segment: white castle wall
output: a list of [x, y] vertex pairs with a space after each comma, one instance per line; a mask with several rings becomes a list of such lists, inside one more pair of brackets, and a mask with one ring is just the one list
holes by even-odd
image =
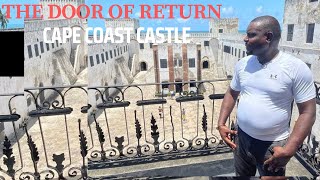
[[[128, 47], [129, 47], [127, 43], [113, 44], [110, 43], [106, 44], [88, 44], [88, 77], [89, 87], [102, 86], [108, 86], [128, 84], [132, 82], [133, 78], [131, 74], [128, 66], [129, 54]], [[95, 107], [97, 101], [98, 95], [96, 98], [94, 91], [89, 91], [89, 103]], [[112, 94], [117, 90], [113, 89], [110, 89], [108, 94]], [[112, 59], [110, 55], [110, 51], [112, 52]], [[108, 61], [106, 56], [106, 52], [108, 55]], [[102, 55], [105, 58], [102, 61]], [[114, 55], [116, 51], [116, 56]], [[101, 102], [101, 100], [97, 102]], [[97, 55], [99, 58], [98, 60]]]

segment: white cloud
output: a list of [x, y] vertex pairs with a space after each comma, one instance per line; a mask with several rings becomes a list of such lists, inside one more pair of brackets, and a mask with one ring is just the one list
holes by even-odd
[[256, 8], [256, 12], [258, 13], [262, 13], [262, 11], [263, 7], [261, 6], [260, 6]]
[[190, 19], [177, 18], [177, 21], [180, 23], [185, 23]]
[[230, 7], [223, 7], [222, 9], [222, 13], [228, 15], [233, 14], [234, 10], [232, 6], [228, 6]]

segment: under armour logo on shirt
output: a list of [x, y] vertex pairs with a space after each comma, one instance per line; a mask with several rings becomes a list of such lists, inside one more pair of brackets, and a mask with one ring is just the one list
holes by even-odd
[[276, 80], [277, 79], [277, 75], [275, 75], [271, 74], [270, 77], [270, 79], [275, 79]]

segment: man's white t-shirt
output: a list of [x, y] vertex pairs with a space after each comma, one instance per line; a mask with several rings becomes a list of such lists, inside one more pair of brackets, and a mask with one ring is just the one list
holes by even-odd
[[280, 51], [278, 55], [271, 61], [264, 65], [260, 64], [256, 56], [248, 56], [240, 60], [236, 65], [234, 75], [230, 85], [231, 88], [236, 91], [240, 91], [240, 99], [237, 112], [237, 122], [239, 127], [247, 134], [254, 138], [265, 141], [277, 141], [285, 139], [289, 136], [289, 123], [291, 116], [291, 104], [294, 99], [296, 103], [301, 103], [309, 100], [315, 98], [316, 95], [314, 83], [311, 71], [303, 61], [293, 56]]

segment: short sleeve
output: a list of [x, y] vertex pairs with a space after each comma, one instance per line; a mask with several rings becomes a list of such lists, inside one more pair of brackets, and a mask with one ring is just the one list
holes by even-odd
[[239, 62], [238, 62], [235, 67], [234, 74], [232, 80], [230, 84], [231, 89], [233, 89], [235, 91], [240, 91], [241, 89], [239, 75]]
[[306, 64], [303, 63], [297, 68], [296, 73], [293, 80], [293, 93], [296, 103], [302, 103], [307, 101], [316, 97], [316, 92], [313, 78], [312, 73]]

